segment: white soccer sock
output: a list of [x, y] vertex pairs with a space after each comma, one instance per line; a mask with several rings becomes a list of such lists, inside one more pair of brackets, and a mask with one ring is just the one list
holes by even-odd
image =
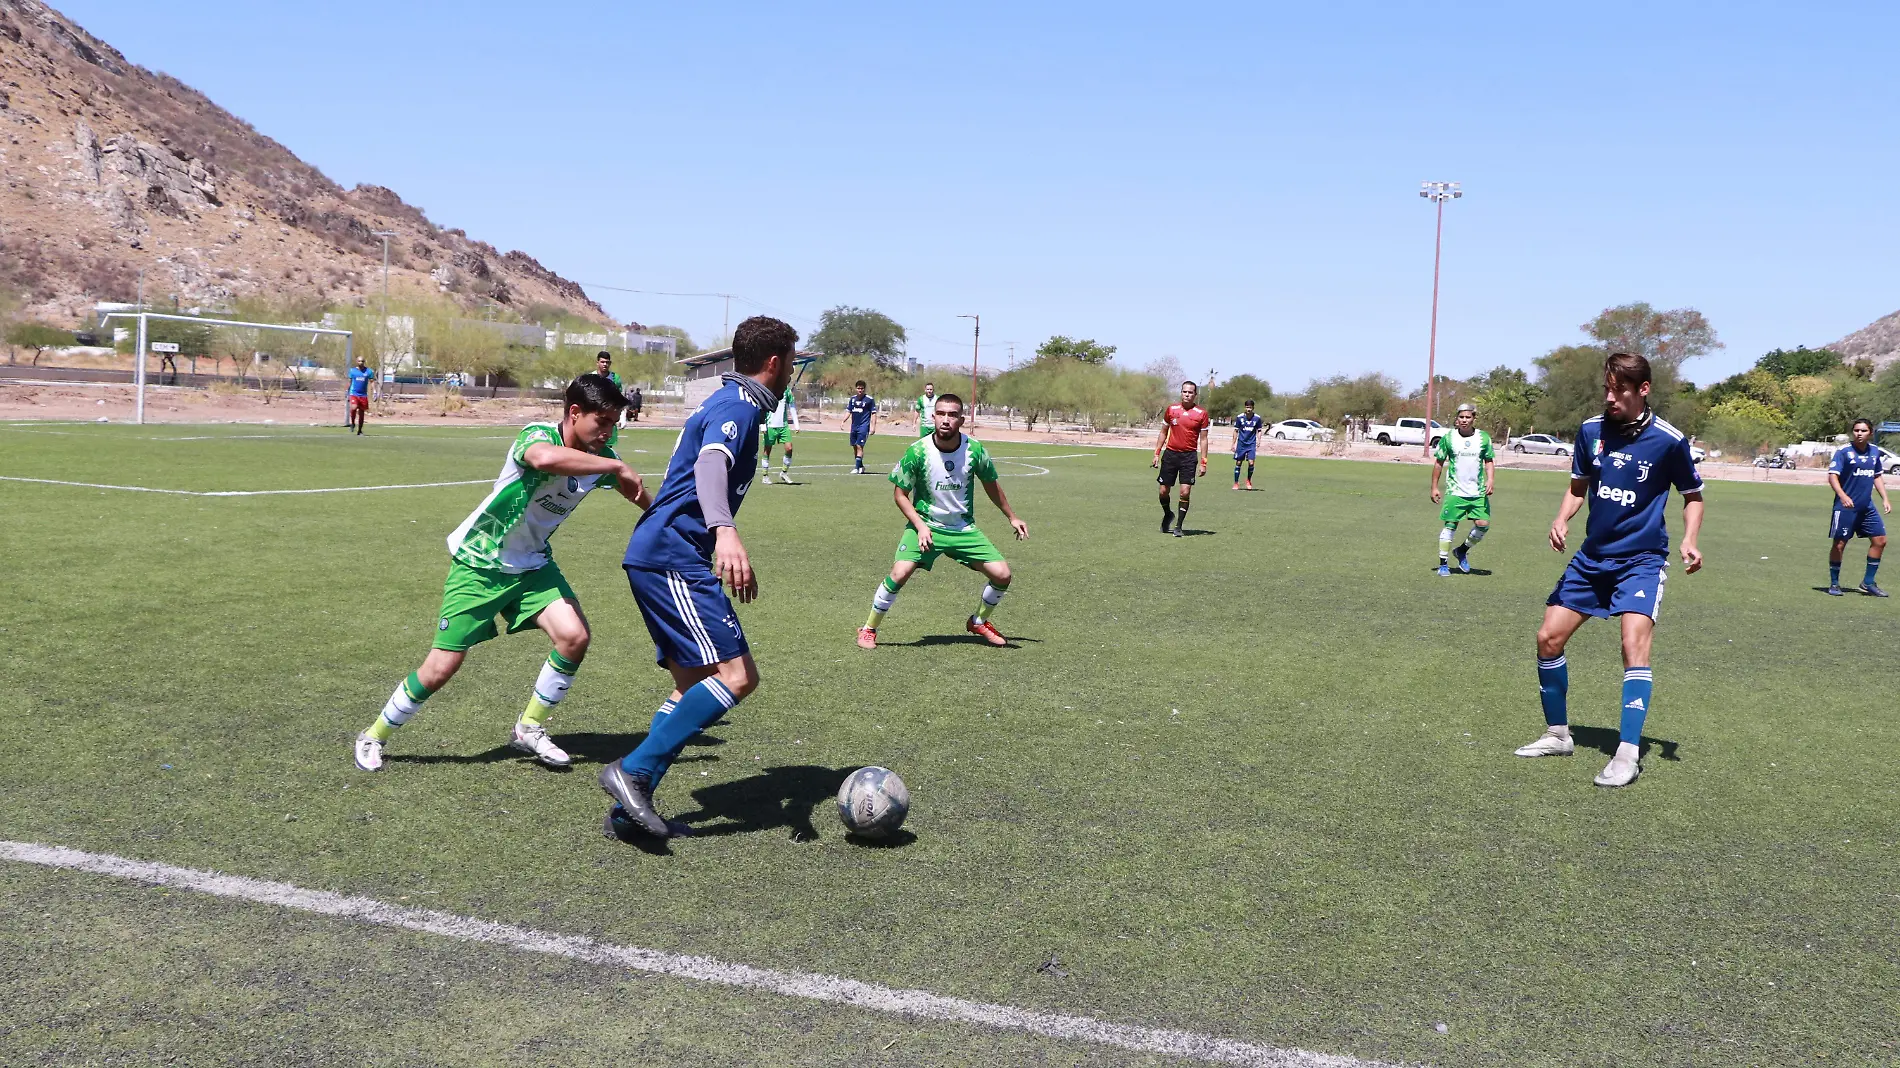
[[1007, 589], [997, 589], [994, 585], [986, 584], [981, 595], [983, 601], [992, 608], [998, 606]]
[[1488, 526], [1474, 526], [1468, 534], [1464, 542], [1464, 547], [1468, 549], [1474, 546], [1483, 539], [1488, 531]]
[[403, 726], [421, 707], [421, 702], [410, 697], [404, 684], [399, 684], [383, 708], [381, 718], [392, 726]]
[[1441, 563], [1447, 561], [1449, 553], [1453, 532], [1451, 528], [1441, 528], [1438, 537], [1438, 555]]
[[574, 674], [561, 672], [550, 662], [544, 662], [534, 687], [534, 696], [544, 704], [551, 708], [563, 700], [574, 680]]
[[884, 583], [880, 583], [874, 594], [873, 603], [873, 610], [881, 614], [890, 611], [900, 591], [891, 589]]

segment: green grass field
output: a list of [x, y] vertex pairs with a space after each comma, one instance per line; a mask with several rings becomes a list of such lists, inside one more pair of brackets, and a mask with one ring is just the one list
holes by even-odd
[[[1562, 562], [1543, 541], [1562, 475], [1500, 471], [1495, 532], [1473, 556], [1483, 574], [1438, 580], [1425, 471], [1409, 465], [1268, 459], [1253, 494], [1230, 493], [1217, 457], [1183, 539], [1161, 538], [1146, 453], [1001, 443], [1006, 487], [1033, 539], [1007, 548], [1019, 577], [995, 619], [1014, 646], [992, 650], [962, 632], [981, 580], [947, 564], [911, 582], [870, 653], [852, 641], [900, 531], [883, 479], [840, 477], [850, 453], [836, 434], [801, 435], [806, 485], [755, 487], [739, 518], [763, 591], [741, 614], [765, 682], [673, 768], [658, 803], [701, 833], [651, 853], [603, 838], [596, 766], [633, 748], [667, 687], [618, 566], [634, 509], [610, 493], [592, 499], [555, 537], [555, 552], [595, 627], [594, 646], [552, 731], [578, 758], [569, 774], [534, 767], [502, 745], [548, 646], [538, 632], [492, 642], [394, 739], [383, 775], [355, 771], [349, 743], [428, 647], [446, 565], [443, 537], [482, 497], [477, 485], [362, 493], [203, 498], [0, 481], [0, 696], [10, 728], [0, 837], [240, 874], [617, 943], [1283, 1047], [1433, 1066], [1900, 1064], [1900, 870], [1892, 675], [1896, 603], [1824, 597], [1826, 490], [1711, 482], [1702, 574], [1675, 576], [1655, 648], [1656, 698], [1643, 779], [1623, 792], [1590, 785], [1614, 743], [1621, 673], [1613, 626], [1588, 625], [1569, 649], [1579, 756], [1526, 762], [1510, 752], [1540, 731], [1531, 637]], [[0, 860], [0, 1063], [1069, 1065], [1177, 1063], [1158, 1056], [670, 979]], [[300, 489], [493, 478], [510, 432], [488, 430], [17, 426], [0, 428], [0, 476], [198, 490]], [[915, 796], [905, 845], [870, 849], [845, 840], [828, 799], [847, 770], [870, 762], [899, 770]], [[640, 470], [661, 470], [673, 432], [625, 434]], [[871, 466], [888, 470], [898, 441], [878, 438]]]

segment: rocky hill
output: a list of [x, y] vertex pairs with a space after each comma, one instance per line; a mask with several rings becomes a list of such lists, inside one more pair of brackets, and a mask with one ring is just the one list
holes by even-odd
[[0, 285], [24, 294], [28, 313], [53, 322], [75, 323], [95, 300], [133, 300], [139, 271], [145, 270], [147, 298], [216, 307], [249, 296], [305, 304], [345, 302], [380, 294], [382, 245], [372, 231], [390, 230], [391, 294], [447, 293], [469, 304], [491, 301], [522, 311], [543, 304], [602, 323], [610, 319], [581, 289], [520, 251], [502, 252], [457, 230], [440, 228], [388, 188], [360, 185], [347, 191], [282, 146], [176, 79], [131, 64], [117, 51], [37, 0], [0, 0]]
[[1840, 353], [1850, 362], [1863, 358], [1871, 359], [1878, 370], [1900, 360], [1900, 311], [1896, 311], [1826, 346]]

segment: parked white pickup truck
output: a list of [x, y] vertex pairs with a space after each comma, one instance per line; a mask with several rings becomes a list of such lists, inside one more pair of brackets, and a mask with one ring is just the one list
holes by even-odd
[[[1383, 445], [1422, 445], [1426, 443], [1425, 436], [1426, 421], [1418, 417], [1401, 417], [1390, 423], [1371, 423], [1366, 432], [1366, 438]], [[1434, 444], [1448, 429], [1433, 419], [1431, 423], [1431, 440]]]

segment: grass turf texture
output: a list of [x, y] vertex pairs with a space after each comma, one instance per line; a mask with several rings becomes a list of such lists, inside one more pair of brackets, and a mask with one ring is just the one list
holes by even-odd
[[[428, 647], [446, 561], [441, 539], [481, 497], [479, 485], [366, 494], [200, 499], [1, 482], [1, 696], [14, 728], [0, 836], [250, 875], [634, 945], [1269, 1044], [1441, 1065], [1893, 1063], [1897, 1045], [1895, 728], [1883, 660], [1896, 632], [1891, 602], [1824, 597], [1826, 490], [1712, 482], [1703, 574], [1675, 574], [1658, 639], [1646, 775], [1624, 792], [1589, 785], [1613, 743], [1621, 672], [1612, 625], [1590, 623], [1570, 646], [1572, 716], [1586, 745], [1573, 760], [1517, 761], [1509, 751], [1540, 731], [1530, 637], [1563, 561], [1542, 543], [1562, 476], [1501, 471], [1494, 532], [1472, 556], [1482, 575], [1434, 577], [1436, 516], [1417, 466], [1267, 459], [1252, 494], [1230, 494], [1217, 456], [1189, 519], [1202, 537], [1162, 538], [1146, 452], [1102, 451], [1003, 471], [1034, 540], [1004, 545], [1019, 575], [995, 620], [1017, 647], [994, 651], [961, 630], [982, 581], [949, 563], [910, 582], [869, 653], [851, 643], [900, 533], [885, 481], [812, 468], [806, 485], [755, 487], [741, 520], [763, 595], [740, 612], [761, 664], [764, 687], [676, 765], [658, 801], [702, 830], [660, 857], [602, 838], [594, 767], [634, 746], [667, 686], [617, 566], [633, 509], [601, 493], [556, 535], [555, 552], [596, 630], [594, 645], [551, 729], [579, 762], [569, 775], [530, 766], [503, 745], [548, 645], [537, 632], [490, 642], [393, 742], [384, 775], [355, 772], [348, 744]], [[630, 1042], [660, 1063], [1152, 1063], [1138, 1056], [649, 978], [7, 864], [0, 1061], [114, 1058], [162, 1049], [207, 1064], [292, 1049], [301, 1063], [350, 1064], [409, 1047], [453, 1063], [606, 1062]], [[500, 430], [297, 430], [53, 427], [0, 431], [0, 474], [200, 490], [298, 488], [492, 478], [510, 435]], [[915, 794], [907, 845], [873, 850], [846, 842], [828, 801], [846, 770], [870, 762], [898, 769]], [[802, 434], [800, 465], [850, 463], [841, 435]], [[641, 470], [660, 468], [673, 432], [623, 432]], [[1031, 457], [1089, 450], [1003, 443], [996, 452]], [[548, 1024], [468, 1027], [471, 1018], [519, 1014]], [[887, 470], [900, 442], [878, 437], [868, 466]]]

